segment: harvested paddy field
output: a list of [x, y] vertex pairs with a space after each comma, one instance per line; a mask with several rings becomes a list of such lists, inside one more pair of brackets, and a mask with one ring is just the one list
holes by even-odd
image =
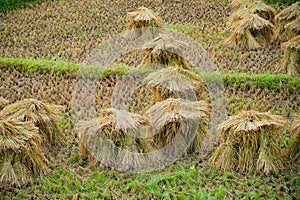
[[[300, 4], [295, 2], [286, 13], [281, 13], [292, 4], [266, 4], [250, 0], [219, 1], [213, 0], [172, 1], [168, 0], [141, 1], [137, 0], [75, 0], [21, 2], [18, 6], [0, 2], [0, 58], [0, 199], [300, 199], [300, 193], [300, 135], [300, 89], [299, 28], [297, 23], [284, 26], [300, 19]], [[156, 37], [132, 55], [125, 55], [110, 66], [93, 66], [85, 61], [102, 43], [118, 34], [131, 28], [139, 30], [139, 26], [163, 28], [181, 33], [196, 42], [205, 49], [205, 54], [198, 54], [198, 59], [207, 54], [216, 69], [204, 73], [174, 52], [181, 52], [182, 41], [169, 35]], [[153, 157], [148, 155], [161, 149], [171, 143], [175, 153], [184, 144], [183, 154], [165, 165], [172, 156], [158, 153]], [[218, 104], [224, 111], [214, 113], [216, 98], [221, 92], [210, 88], [221, 83], [225, 100]], [[134, 135], [140, 130], [157, 131], [156, 136], [138, 137]], [[223, 118], [217, 129], [210, 129], [209, 125], [213, 118]], [[152, 163], [156, 170], [138, 170], [145, 162]], [[260, 22], [247, 30], [247, 17]], [[130, 83], [138, 80], [139, 76], [145, 76], [148, 81], [136, 85]], [[80, 78], [82, 71], [97, 68], [87, 76]], [[113, 152], [100, 150], [107, 148], [106, 140], [110, 140], [109, 145], [113, 145]], [[154, 62], [167, 66], [162, 68], [150, 68]], [[172, 144], [177, 135], [182, 136], [180, 143]], [[146, 155], [144, 160], [135, 158], [136, 153]], [[112, 105], [127, 106], [125, 111]], [[92, 102], [83, 101], [91, 96]], [[187, 135], [193, 129], [195, 133], [191, 136]], [[95, 84], [93, 88], [87, 88], [89, 84]], [[151, 19], [144, 21], [136, 17]], [[266, 38], [268, 34], [272, 35], [271, 39]], [[289, 16], [283, 20], [287, 12]], [[226, 45], [226, 41], [234, 45]], [[157, 160], [161, 160], [157, 168]], [[212, 95], [213, 90], [217, 95]]]

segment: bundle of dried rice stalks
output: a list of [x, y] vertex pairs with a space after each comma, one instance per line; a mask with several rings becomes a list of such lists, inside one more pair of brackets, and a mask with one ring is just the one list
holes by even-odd
[[[300, 17], [300, 2], [297, 2], [288, 7], [284, 9], [279, 13], [275, 16], [276, 25], [275, 38], [281, 41], [286, 41], [290, 39], [296, 35], [292, 32], [291, 36], [290, 34], [291, 32], [287, 29], [286, 29], [285, 25]], [[292, 28], [293, 26], [289, 27]]]
[[237, 10], [237, 11], [231, 14], [228, 18], [228, 20], [227, 25], [229, 29], [233, 29], [234, 27], [231, 26], [235, 25], [233, 24], [243, 19], [245, 15], [251, 14], [251, 11], [248, 9], [244, 8], [244, 9]]
[[245, 47], [247, 47], [251, 49], [260, 48], [261, 44], [270, 42], [273, 34], [273, 24], [267, 20], [253, 13], [247, 9], [243, 9], [238, 11], [232, 15], [229, 19], [229, 28], [232, 32], [230, 36], [224, 41], [224, 45], [232, 47], [239, 46], [240, 44]]
[[284, 26], [285, 30], [289, 32], [294, 34], [296, 37], [296, 35], [300, 35], [300, 16], [298, 17], [293, 21], [289, 23]]
[[25, 185], [32, 180], [33, 175], [41, 175], [47, 172], [48, 170], [47, 166], [48, 162], [40, 149], [41, 139], [38, 133], [38, 128], [36, 128], [32, 122], [20, 122], [12, 120], [6, 120], [1, 119], [0, 122], [0, 188], [20, 187]]
[[299, 159], [300, 157], [300, 117], [298, 117], [294, 122], [292, 126], [291, 131], [293, 134], [292, 138], [287, 149], [285, 153], [289, 161], [295, 161]]
[[284, 57], [276, 72], [286, 73], [290, 75], [300, 75], [300, 35], [299, 35], [282, 44], [282, 48], [284, 49]]
[[151, 41], [143, 45], [141, 54], [144, 55], [144, 58], [140, 65], [143, 66], [149, 64], [158, 64], [166, 66], [180, 66], [186, 69], [191, 69], [191, 67], [189, 63], [181, 56], [182, 52], [182, 50], [188, 46], [188, 44], [182, 41], [177, 40], [172, 36], [168, 34], [160, 34], [159, 36], [155, 38]]
[[50, 105], [34, 99], [25, 99], [5, 107], [0, 113], [0, 118], [10, 119], [14, 119], [22, 122], [31, 121], [39, 128], [39, 131], [46, 143], [51, 144], [55, 140], [59, 141], [63, 136], [58, 126], [58, 116], [62, 110], [62, 106]]
[[300, 2], [297, 2], [288, 7], [284, 9], [275, 16], [275, 20], [276, 22], [285, 21], [291, 21], [295, 19], [300, 16]]
[[269, 173], [272, 171], [276, 172], [283, 167], [283, 163], [281, 159], [280, 147], [282, 135], [281, 129], [285, 126], [285, 122], [282, 117], [266, 113], [262, 113], [252, 110], [250, 111], [243, 111], [236, 115], [230, 117], [220, 125], [222, 132], [222, 141], [220, 145], [213, 154], [209, 161], [213, 165], [222, 170], [236, 170], [242, 173], [260, 172]]
[[233, 11], [235, 11], [246, 8], [252, 3], [255, 1], [253, 0], [232, 0], [230, 4], [231, 8], [232, 6]]
[[249, 7], [250, 11], [267, 20], [273, 23], [274, 23], [274, 19], [276, 14], [276, 10], [273, 7], [266, 4], [262, 1], [254, 1], [253, 3], [249, 4]]
[[123, 158], [119, 156], [119, 151], [126, 149], [132, 152], [148, 152], [151, 148], [151, 142], [152, 140], [146, 137], [138, 137], [141, 132], [146, 131], [146, 128], [149, 122], [143, 116], [122, 110], [112, 109], [107, 109], [99, 111], [99, 118], [93, 119], [89, 121], [83, 121], [79, 123], [77, 128], [79, 139], [79, 144], [81, 152], [85, 158], [86, 156], [91, 160], [95, 160], [106, 166], [109, 166], [117, 162], [122, 162], [119, 160]]
[[127, 17], [131, 20], [131, 24], [129, 25], [129, 29], [133, 29], [147, 27], [163, 27], [164, 22], [163, 21], [159, 15], [155, 13], [151, 10], [145, 7], [139, 7], [136, 11], [130, 12], [127, 13]]
[[9, 101], [1, 97], [0, 98], [0, 110], [4, 108], [5, 106], [9, 104]]
[[[207, 132], [207, 128], [206, 125], [209, 120], [210, 114], [210, 108], [208, 103], [204, 101], [198, 101], [192, 102], [187, 100], [170, 98], [164, 101], [159, 102], [154, 105], [146, 112], [146, 116], [148, 116], [152, 130], [156, 133], [154, 137], [154, 142], [157, 148], [160, 148], [172, 143], [173, 137], [182, 137], [181, 144], [176, 143], [173, 145], [186, 146], [190, 145], [186, 142], [192, 142], [189, 147], [190, 150], [195, 151], [199, 151], [203, 139]], [[195, 127], [195, 129], [191, 131], [196, 131], [196, 135], [188, 135], [188, 132]], [[196, 127], [194, 126], [196, 123]]]
[[130, 21], [130, 23], [128, 27], [128, 31], [129, 30], [137, 31], [137, 35], [139, 36], [143, 34], [145, 34], [146, 29], [155, 27], [158, 28], [163, 28], [164, 26], [164, 22], [159, 15], [155, 13], [151, 10], [145, 7], [141, 7], [136, 10], [137, 11], [129, 12], [127, 13], [127, 17]]
[[170, 97], [186, 99], [190, 100], [194, 100], [201, 99], [203, 93], [205, 89], [205, 83], [200, 76], [192, 72], [181, 67], [168, 67], [168, 68], [160, 70], [150, 74], [145, 80], [147, 82], [147, 86], [150, 90], [152, 95], [152, 105], [157, 102], [164, 100]]
[[235, 12], [246, 9], [250, 12], [254, 14], [256, 14], [263, 18], [272, 22], [274, 22], [274, 18], [276, 14], [276, 10], [273, 7], [266, 4], [262, 1], [252, 0], [234, 0], [231, 2], [231, 6]]

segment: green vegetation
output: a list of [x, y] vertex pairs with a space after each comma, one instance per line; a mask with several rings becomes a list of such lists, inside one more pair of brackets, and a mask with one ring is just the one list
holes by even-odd
[[192, 157], [179, 160], [174, 164], [162, 170], [147, 173], [143, 172], [136, 174], [121, 173], [117, 171], [102, 168], [96, 169], [89, 169], [83, 164], [77, 165], [83, 161], [77, 158], [75, 154], [69, 157], [76, 160], [76, 162], [70, 160], [66, 163], [59, 163], [54, 166], [51, 175], [36, 179], [30, 186], [16, 193], [12, 191], [0, 191], [0, 196], [3, 200], [10, 199], [27, 199], [34, 198], [43, 199], [47, 198], [54, 199], [129, 199], [146, 199], [150, 198], [167, 199], [229, 199], [233, 198], [242, 199], [277, 199], [290, 199], [293, 197], [297, 200], [300, 196], [300, 179], [295, 170], [286, 170], [279, 174], [266, 176], [262, 174], [252, 175], [241, 175], [231, 172], [227, 172], [223, 173], [207, 165], [205, 161], [198, 158]]
[[18, 8], [25, 7], [31, 4], [38, 3], [40, 3], [45, 1], [47, 0], [0, 0], [0, 12], [11, 10]]
[[264, 0], [266, 3], [271, 4], [269, 3], [274, 4], [282, 4], [289, 5], [297, 2], [297, 0]]
[[225, 85], [231, 85], [235, 84], [238, 86], [245, 88], [267, 88], [271, 90], [279, 91], [285, 88], [286, 89], [294, 90], [296, 91], [300, 91], [300, 78], [298, 77], [293, 77], [289, 75], [283, 74], [257, 74], [237, 73], [225, 73], [221, 75]]
[[[273, 90], [279, 91], [280, 89], [287, 88], [291, 90], [300, 91], [300, 78], [291, 76], [286, 74], [266, 74], [268, 73], [261, 74], [239, 73], [221, 73], [221, 77], [225, 85], [231, 85], [235, 84], [241, 87], [246, 88], [267, 88]], [[86, 69], [85, 67], [75, 63], [60, 61], [53, 61], [39, 60], [16, 58], [0, 58], [0, 66], [3, 68], [10, 68], [21, 67], [25, 72], [33, 71], [50, 72], [54, 72], [54, 74], [61, 75], [67, 73], [71, 73], [77, 74], [79, 69]], [[99, 71], [102, 75], [106, 77], [118, 75], [121, 76], [136, 69], [126, 66], [111, 66], [113, 67], [103, 68], [99, 67]], [[214, 77], [216, 76], [214, 74], [210, 75], [210, 74], [200, 72], [201, 76], [205, 76], [205, 80], [210, 80], [209, 76]], [[91, 69], [97, 68], [93, 66], [90, 66], [90, 70]], [[147, 68], [143, 70], [150, 70]]]
[[97, 72], [101, 75], [105, 77], [114, 76], [118, 75], [121, 76], [128, 72], [131, 68], [125, 65], [121, 66], [115, 66], [104, 68], [100, 66], [89, 66], [67, 62], [62, 61], [40, 60], [29, 59], [15, 58], [0, 58], [0, 66], [7, 68], [12, 68], [12, 69], [20, 67], [24, 70], [25, 74], [27, 72], [33, 71], [37, 72], [48, 73], [52, 72], [56, 75], [63, 75], [67, 73], [71, 74], [78, 75], [90, 72]]
[[67, 72], [70, 73], [74, 73], [78, 71], [79, 67], [79, 65], [74, 63], [61, 61], [41, 60], [30, 59], [14, 58], [0, 58], [0, 65], [4, 67], [11, 68], [21, 67], [24, 68], [24, 71], [32, 71], [30, 70], [37, 71], [42, 71], [49, 72], [51, 71], [58, 74], [63, 74]]

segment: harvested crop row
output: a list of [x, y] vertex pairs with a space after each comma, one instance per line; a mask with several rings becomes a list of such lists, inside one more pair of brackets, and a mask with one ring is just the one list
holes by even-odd
[[[88, 89], [73, 93], [78, 88], [84, 88], [85, 85], [93, 84], [93, 80], [85, 79], [78, 80], [75, 72], [71, 73], [67, 72], [60, 75], [54, 72], [48, 71], [41, 71], [29, 70], [20, 65], [15, 64], [13, 68], [0, 63], [0, 82], [5, 83], [0, 86], [0, 96], [12, 102], [27, 98], [33, 98], [55, 104], [63, 105], [70, 109], [71, 107], [77, 111], [84, 110], [89, 107], [91, 103], [95, 103], [96, 110], [110, 107], [112, 100], [113, 91], [118, 81], [122, 79], [120, 76], [111, 75], [105, 76], [101, 76], [96, 83], [96, 90], [86, 87]], [[270, 109], [273, 113], [289, 116], [299, 113], [300, 97], [296, 79], [294, 82], [280, 83], [277, 86], [273, 80], [271, 85], [269, 80], [264, 83], [250, 81], [243, 83], [246, 78], [240, 79], [231, 79], [225, 76], [224, 79], [228, 104], [227, 106], [228, 114], [232, 115], [241, 110], [255, 109], [259, 111], [266, 111]], [[127, 100], [131, 101], [129, 109], [132, 111], [143, 112], [142, 108], [145, 108], [145, 103], [149, 100], [147, 97], [151, 91], [138, 85], [135, 90], [129, 91], [128, 94], [124, 91], [121, 96], [121, 101], [127, 102]], [[95, 93], [94, 99], [89, 103], [80, 101], [91, 95]], [[280, 86], [280, 84], [286, 84], [287, 87]], [[294, 83], [294, 85], [287, 85]], [[114, 96], [117, 98], [120, 96]]]

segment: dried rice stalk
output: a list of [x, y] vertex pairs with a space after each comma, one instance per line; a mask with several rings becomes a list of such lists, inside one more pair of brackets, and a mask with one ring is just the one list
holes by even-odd
[[5, 106], [9, 104], [9, 101], [1, 97], [0, 98], [0, 110], [4, 108]]
[[38, 133], [38, 128], [36, 128], [32, 122], [20, 122], [12, 120], [6, 120], [1, 119], [0, 122], [0, 188], [20, 187], [25, 185], [31, 181], [34, 175], [41, 175], [45, 173], [49, 170], [47, 166], [48, 162], [40, 149], [41, 142], [41, 138]]
[[291, 128], [291, 132], [294, 133], [287, 149], [285, 153], [286, 157], [287, 155], [288, 160], [295, 161], [299, 159], [300, 157], [300, 117], [298, 117], [294, 122]]
[[142, 128], [147, 128], [148, 122], [145, 118], [140, 115], [121, 110], [111, 109], [107, 109], [99, 111], [99, 118], [93, 119], [89, 121], [83, 121], [79, 123], [77, 128], [79, 139], [79, 145], [82, 153], [84, 157], [87, 157], [91, 160], [95, 159], [104, 165], [109, 166], [114, 163], [119, 159], [121, 159], [118, 154], [122, 150], [127, 149], [133, 152], [146, 152], [150, 150], [151, 141], [152, 140], [146, 137], [144, 138], [138, 138], [136, 134], [142, 131], [146, 131]]
[[140, 36], [145, 35], [152, 39], [154, 34], [155, 35], [156, 34], [151, 32], [157, 30], [153, 29], [146, 29], [149, 28], [163, 28], [164, 26], [164, 22], [159, 15], [155, 13], [151, 10], [145, 7], [141, 7], [136, 10], [137, 11], [129, 12], [127, 13], [127, 17], [130, 21], [130, 23], [127, 29], [135, 31], [135, 35]]
[[284, 21], [282, 20], [288, 21], [293, 20], [300, 16], [300, 2], [297, 2], [288, 7], [284, 9], [275, 16], [275, 21], [279, 22], [280, 21]]
[[243, 9], [238, 11], [229, 18], [229, 22], [228, 26], [232, 33], [224, 42], [224, 45], [228, 46], [233, 47], [240, 45], [253, 49], [261, 47], [261, 44], [264, 43], [270, 42], [273, 34], [273, 27], [274, 27], [272, 23], [253, 13], [247, 9]]
[[262, 113], [253, 110], [249, 111], [243, 111], [237, 115], [230, 117], [220, 125], [222, 132], [222, 142], [209, 160], [210, 164], [214, 165], [221, 170], [236, 170], [242, 173], [248, 173], [261, 171], [268, 174], [272, 171], [278, 172], [277, 171], [282, 168], [283, 164], [281, 157], [279, 146], [280, 146], [282, 134], [280, 130], [284, 127], [285, 122], [282, 117], [266, 113]]
[[164, 22], [163, 21], [158, 15], [151, 10], [145, 7], [141, 7], [136, 10], [137, 11], [129, 12], [127, 13], [127, 17], [130, 19], [131, 23], [129, 26], [129, 29], [134, 29], [146, 27], [163, 27]]
[[[292, 22], [292, 21], [298, 19], [296, 18], [300, 17], [300, 3], [298, 2], [284, 9], [279, 13], [275, 16], [276, 26], [275, 34], [274, 38], [278, 39], [281, 41], [286, 41], [292, 38], [292, 37], [297, 36], [293, 33], [286, 29], [290, 26], [292, 27], [289, 28], [293, 28], [294, 26], [289, 25], [288, 27], [286, 27], [287, 24]], [[294, 25], [296, 26], [297, 24]]]
[[250, 11], [267, 20], [273, 23], [274, 23], [274, 19], [276, 14], [276, 10], [273, 7], [266, 4], [262, 1], [255, 1], [249, 5], [249, 7]]
[[295, 76], [300, 75], [300, 35], [299, 35], [286, 42], [282, 44], [282, 48], [284, 49], [284, 57], [276, 71], [277, 72], [286, 73], [290, 75], [294, 75]]
[[293, 21], [285, 25], [284, 27], [286, 31], [294, 33], [295, 35], [299, 35], [300, 33], [300, 16]]
[[231, 8], [232, 6], [233, 11], [235, 11], [246, 8], [252, 3], [255, 1], [253, 0], [232, 0], [230, 4]]
[[[190, 149], [195, 150], [193, 151], [199, 150], [204, 137], [206, 135], [207, 131], [205, 126], [209, 119], [210, 113], [210, 109], [208, 103], [204, 101], [192, 102], [187, 100], [170, 98], [164, 101], [157, 103], [148, 110], [145, 115], [149, 117], [150, 122], [153, 132], [157, 133], [154, 138], [155, 145], [160, 148], [167, 145], [171, 143], [175, 136], [178, 132], [180, 126], [186, 126], [182, 134], [187, 133], [193, 123], [193, 122], [197, 122], [199, 126], [196, 138], [192, 138], [193, 143], [190, 145]], [[184, 137], [183, 142], [189, 142], [191, 138], [186, 138], [186, 135], [181, 135]], [[195, 142], [195, 139], [200, 140]]]
[[190, 71], [184, 69], [180, 67], [168, 67], [170, 68], [163, 69], [150, 74], [145, 80], [148, 85], [148, 87], [151, 91], [153, 97], [151, 106], [155, 103], [170, 97], [174, 97], [192, 100], [196, 100], [195, 97], [198, 97], [198, 99], [201, 99], [202, 94], [205, 89], [205, 84], [201, 77]]
[[54, 140], [64, 137], [58, 127], [58, 115], [62, 112], [62, 107], [60, 106], [49, 105], [37, 100], [31, 99], [26, 99], [17, 102], [6, 107], [0, 112], [0, 117], [8, 119], [15, 119], [22, 122], [31, 121], [39, 128], [40, 133], [45, 141], [49, 142], [51, 144]]
[[191, 66], [187, 62], [181, 55], [184, 48], [188, 46], [186, 43], [181, 41], [177, 40], [170, 35], [164, 34], [162, 34], [155, 38], [151, 41], [143, 45], [142, 49], [142, 53], [144, 56], [144, 58], [140, 66], [143, 66], [149, 64], [160, 64], [166, 66], [177, 66], [175, 65], [182, 67], [186, 69], [191, 69]]

